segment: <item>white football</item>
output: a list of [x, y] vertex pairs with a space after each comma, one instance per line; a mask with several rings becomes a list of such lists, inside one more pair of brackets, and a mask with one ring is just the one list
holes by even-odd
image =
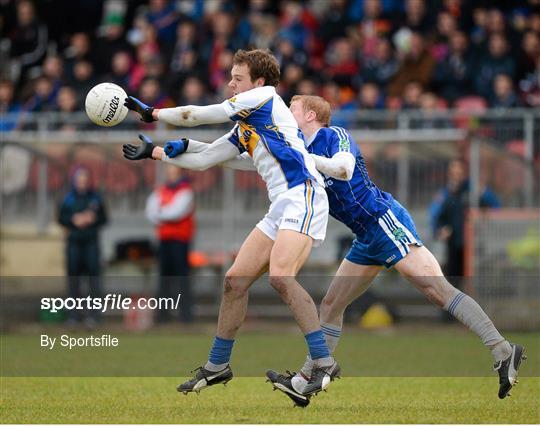
[[127, 97], [126, 92], [118, 85], [111, 83], [101, 83], [92, 88], [86, 96], [85, 105], [86, 112], [91, 121], [100, 126], [109, 127], [115, 126], [123, 121], [128, 113], [128, 109], [124, 106], [124, 102]]

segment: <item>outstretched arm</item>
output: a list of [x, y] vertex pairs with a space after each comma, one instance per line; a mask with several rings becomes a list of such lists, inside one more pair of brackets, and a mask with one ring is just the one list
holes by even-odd
[[[232, 159], [219, 164], [221, 166], [237, 170], [252, 171], [256, 171], [253, 161], [247, 152], [239, 155]], [[164, 149], [168, 156], [166, 157], [173, 158], [183, 152], [183, 146], [185, 146], [185, 140], [180, 141], [175, 141], [169, 142], [165, 145]], [[209, 143], [202, 142], [191, 139], [189, 139], [185, 153], [199, 153], [204, 151], [209, 147]], [[167, 150], [167, 145], [173, 145], [172, 149]]]
[[184, 168], [196, 170], [205, 170], [213, 166], [234, 158], [239, 154], [239, 150], [237, 146], [232, 144], [229, 139], [232, 132], [230, 132], [225, 135], [214, 142], [208, 145], [202, 151], [195, 153], [184, 153], [185, 149], [188, 145], [186, 138], [180, 141], [183, 145], [182, 151], [174, 155], [183, 154], [173, 158], [168, 157], [163, 148], [155, 145], [146, 135], [140, 134], [138, 138], [143, 142], [139, 145], [127, 144], [123, 145], [123, 153], [125, 158], [129, 160], [140, 160], [150, 158], [157, 160], [161, 160]]
[[330, 158], [319, 156], [314, 154], [310, 154], [315, 161], [316, 167], [319, 171], [328, 176], [340, 180], [347, 181], [351, 179], [353, 175], [356, 161], [354, 156], [348, 152], [338, 152]]
[[229, 116], [223, 104], [217, 104], [205, 106], [197, 106], [191, 105], [172, 108], [157, 109], [151, 106], [145, 104], [141, 101], [134, 97], [130, 96], [125, 101], [124, 105], [129, 109], [139, 113], [143, 122], [150, 122], [160, 120], [173, 125], [187, 127], [191, 127], [206, 124], [214, 124], [228, 122]]
[[152, 153], [152, 157], [177, 166], [189, 169], [198, 170], [205, 170], [211, 167], [235, 158], [239, 153], [238, 148], [228, 141], [229, 134], [227, 134], [197, 152], [186, 152], [172, 159], [166, 155], [161, 147], [155, 147]]
[[201, 106], [195, 106], [191, 105], [172, 108], [154, 109], [152, 115], [155, 120], [160, 120], [172, 125], [187, 127], [191, 127], [206, 124], [214, 124], [228, 122], [229, 118], [224, 108], [221, 104], [213, 104], [215, 105]]

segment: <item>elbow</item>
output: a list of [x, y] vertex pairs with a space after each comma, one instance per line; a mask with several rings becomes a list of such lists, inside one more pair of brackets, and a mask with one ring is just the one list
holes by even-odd
[[185, 127], [194, 127], [198, 125], [199, 123], [197, 119], [194, 114], [194, 112], [192, 108], [186, 107], [181, 112], [182, 125]]
[[336, 173], [335, 179], [344, 181], [348, 181], [352, 179], [353, 171], [345, 167], [339, 167], [339, 168]]
[[196, 165], [191, 169], [198, 171], [204, 171], [212, 167], [212, 164], [200, 163]]

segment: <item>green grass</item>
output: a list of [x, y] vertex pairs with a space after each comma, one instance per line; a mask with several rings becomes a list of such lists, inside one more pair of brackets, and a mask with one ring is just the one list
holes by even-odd
[[[206, 359], [212, 338], [209, 334], [175, 334], [160, 332], [149, 332], [144, 334], [111, 333], [121, 342], [117, 348], [80, 348], [69, 350], [65, 348], [46, 349], [40, 347], [39, 334], [10, 334], [1, 336], [1, 350], [0, 365], [3, 376], [46, 377], [64, 376], [69, 377], [91, 376], [98, 377], [182, 377]], [[408, 376], [412, 377], [469, 376], [492, 377], [492, 357], [476, 336], [460, 326], [434, 328], [422, 328], [418, 330], [397, 328], [383, 333], [359, 332], [355, 329], [347, 330], [337, 349], [336, 355], [346, 376], [375, 377]], [[283, 333], [257, 331], [240, 333], [235, 344], [232, 360], [235, 375], [245, 377], [260, 377], [269, 368], [281, 370], [299, 368], [304, 361], [306, 348], [304, 340], [295, 327], [289, 329], [286, 325]], [[522, 375], [540, 377], [540, 333], [513, 333], [506, 336], [511, 340], [524, 344], [529, 357]], [[57, 339], [63, 333], [59, 330], [46, 332]]]
[[540, 423], [539, 396], [540, 378], [523, 378], [511, 398], [501, 401], [496, 398], [496, 378], [346, 378], [331, 385], [329, 392], [315, 397], [307, 409], [293, 408], [289, 399], [278, 391], [272, 393], [270, 385], [261, 378], [236, 378], [227, 387], [217, 386], [204, 391], [199, 395], [179, 395], [174, 389], [179, 380], [172, 378], [7, 378], [2, 381], [2, 423], [281, 423]]
[[[9, 334], [1, 336], [0, 422], [5, 423], [540, 423], [540, 337], [538, 333], [509, 334], [507, 338], [525, 345], [529, 357], [520, 371], [520, 383], [513, 392], [513, 396], [502, 401], [497, 398], [498, 379], [491, 370], [492, 358], [474, 335], [459, 327], [393, 329], [382, 334], [347, 330], [336, 353], [346, 377], [332, 384], [328, 392], [315, 397], [307, 409], [292, 408], [292, 402], [278, 391], [272, 393], [270, 384], [264, 382], [264, 371], [269, 368], [284, 370], [299, 367], [304, 357], [305, 346], [298, 332], [285, 326], [282, 335], [275, 332], [243, 332], [238, 337], [232, 362], [236, 377], [227, 387], [219, 386], [205, 390], [199, 395], [179, 395], [174, 389], [190, 371], [206, 358], [211, 339], [207, 334], [175, 334], [154, 331], [143, 335], [112, 333], [121, 340], [118, 348], [65, 350], [39, 348], [39, 334]], [[59, 336], [63, 331], [49, 330], [48, 335]]]

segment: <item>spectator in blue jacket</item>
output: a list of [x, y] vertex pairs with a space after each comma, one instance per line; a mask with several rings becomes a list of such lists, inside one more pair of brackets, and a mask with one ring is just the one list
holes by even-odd
[[[77, 298], [84, 297], [81, 287], [81, 277], [88, 276], [89, 294], [92, 298], [101, 296], [101, 288], [99, 279], [100, 271], [99, 236], [99, 231], [107, 223], [107, 216], [103, 200], [100, 194], [91, 188], [90, 173], [86, 168], [80, 167], [73, 173], [72, 188], [65, 197], [60, 207], [58, 221], [66, 229], [66, 265], [68, 280], [68, 289], [69, 297]], [[95, 328], [99, 319], [99, 311], [93, 309], [84, 321], [88, 328]], [[82, 312], [78, 310], [71, 310], [69, 316], [69, 321], [74, 325], [83, 319]]]
[[497, 74], [505, 74], [513, 78], [516, 76], [516, 66], [515, 61], [512, 56], [508, 53], [508, 43], [503, 34], [493, 34], [489, 39], [489, 43], [488, 52], [474, 70], [475, 82], [475, 88], [479, 95], [483, 96], [484, 98], [489, 99], [493, 89], [493, 83]]
[[0, 83], [0, 132], [9, 132], [18, 128], [20, 121], [22, 109], [21, 105], [14, 98], [14, 84], [9, 80], [1, 80]]
[[[464, 161], [457, 159], [451, 161], [448, 167], [448, 184], [436, 194], [435, 199], [430, 207], [430, 215], [433, 229], [436, 237], [446, 242], [447, 252], [446, 275], [452, 277], [464, 277], [464, 229], [466, 214], [469, 207], [469, 199], [470, 183], [468, 178], [466, 165]], [[500, 203], [495, 193], [487, 187], [483, 187], [480, 192], [479, 207], [484, 208], [500, 208]], [[459, 283], [459, 279], [454, 282]]]

